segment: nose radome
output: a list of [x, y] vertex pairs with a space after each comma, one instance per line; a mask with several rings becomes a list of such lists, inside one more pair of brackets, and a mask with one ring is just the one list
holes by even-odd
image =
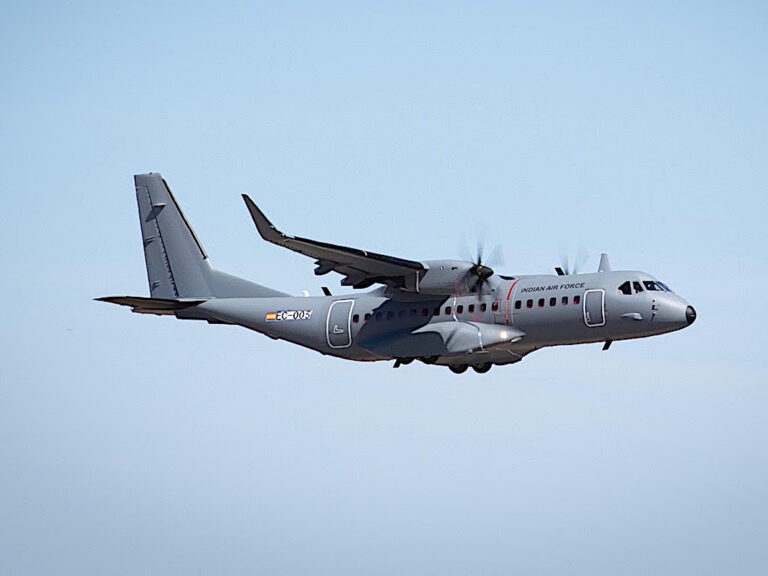
[[687, 306], [686, 311], [686, 319], [689, 325], [693, 323], [696, 319], [696, 313], [695, 309], [691, 306]]

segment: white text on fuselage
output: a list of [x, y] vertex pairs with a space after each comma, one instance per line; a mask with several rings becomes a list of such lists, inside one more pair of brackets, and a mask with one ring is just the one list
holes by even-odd
[[528, 287], [521, 289], [520, 293], [526, 293], [546, 291], [557, 290], [579, 289], [585, 287], [585, 282], [578, 283], [558, 284], [546, 286], [540, 286]]

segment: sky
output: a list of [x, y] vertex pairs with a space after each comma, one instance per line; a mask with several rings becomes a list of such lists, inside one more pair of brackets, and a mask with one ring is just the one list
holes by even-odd
[[[0, 347], [0, 572], [10, 574], [617, 574], [764, 574], [768, 568], [768, 496], [766, 338], [760, 317], [768, 275], [764, 227], [768, 173], [768, 8], [761, 2], [302, 3], [292, 2], [72, 2], [19, 2], [5, 7], [0, 24], [0, 187], [4, 208], [0, 214], [3, 319]], [[102, 295], [148, 295], [132, 174], [162, 171], [217, 268], [295, 294], [343, 291], [333, 276], [313, 277], [311, 260], [261, 241], [239, 196], [246, 191], [285, 232], [411, 259], [454, 258], [478, 237], [505, 248], [504, 274], [546, 273], [560, 264], [559, 251], [589, 250], [588, 272], [606, 251], [615, 269], [644, 270], [660, 278], [697, 308], [698, 320], [685, 331], [638, 341], [544, 349], [511, 366], [457, 376], [437, 366], [345, 362], [238, 328], [141, 315], [92, 300]]]

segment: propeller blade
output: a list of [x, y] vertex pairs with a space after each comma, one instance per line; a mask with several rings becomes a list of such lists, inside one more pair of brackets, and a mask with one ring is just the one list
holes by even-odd
[[589, 254], [587, 250], [582, 246], [580, 246], [577, 252], [574, 262], [573, 273], [575, 274], [579, 274], [583, 268], [589, 258]]
[[561, 245], [559, 252], [561, 266], [554, 268], [558, 275], [566, 275], [579, 274], [590, 257], [589, 253], [582, 244], [578, 250], [572, 264], [569, 261], [568, 251]]
[[474, 261], [477, 264], [481, 264], [483, 258], [485, 247], [485, 231], [481, 231], [479, 234], [477, 239], [476, 254], [477, 255]]
[[568, 258], [568, 253], [565, 246], [561, 245], [559, 249], [559, 255], [561, 264], [560, 269], [564, 273], [561, 275], [569, 275], [570, 273]]
[[505, 266], [505, 256], [503, 247], [501, 244], [497, 244], [491, 251], [486, 259], [487, 265], [494, 267], [501, 266]]
[[457, 242], [457, 253], [461, 259], [466, 261], [473, 262], [475, 261], [469, 246], [469, 242], [465, 233], [462, 238]]

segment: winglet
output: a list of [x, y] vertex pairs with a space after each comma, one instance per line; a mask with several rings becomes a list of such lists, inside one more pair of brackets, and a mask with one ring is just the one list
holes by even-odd
[[256, 226], [259, 233], [263, 239], [269, 242], [277, 244], [281, 244], [286, 235], [281, 232], [275, 227], [258, 207], [250, 198], [247, 194], [242, 194], [243, 199]]

